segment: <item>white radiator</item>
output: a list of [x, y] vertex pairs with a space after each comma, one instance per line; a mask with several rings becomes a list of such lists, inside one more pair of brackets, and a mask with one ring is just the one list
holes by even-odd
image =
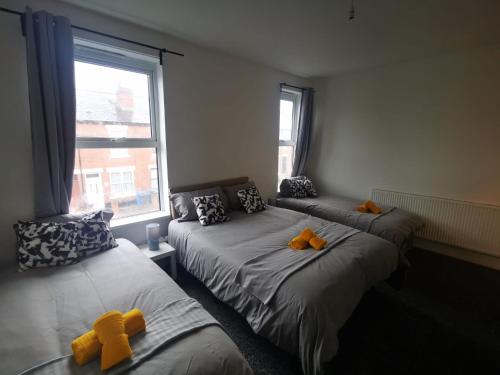
[[500, 206], [496, 206], [413, 194], [377, 189], [372, 189], [371, 196], [373, 200], [382, 204], [398, 207], [419, 215], [425, 222], [425, 227], [418, 233], [417, 237], [477, 251], [500, 257]]

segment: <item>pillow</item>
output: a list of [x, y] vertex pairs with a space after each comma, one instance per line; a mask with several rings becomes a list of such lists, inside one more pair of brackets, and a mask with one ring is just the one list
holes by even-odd
[[298, 176], [300, 177], [295, 177], [283, 179], [280, 185], [280, 193], [283, 197], [302, 198], [307, 197], [307, 192], [304, 187], [300, 182], [303, 176]]
[[191, 198], [203, 196], [213, 195], [217, 194], [220, 198], [225, 209], [229, 211], [229, 204], [227, 198], [222, 191], [221, 187], [215, 187], [208, 189], [187, 192], [175, 193], [170, 196], [170, 200], [172, 201], [174, 208], [177, 213], [179, 218], [178, 221], [180, 222], [189, 221], [193, 221], [198, 219], [196, 208]]
[[303, 186], [306, 191], [308, 197], [317, 197], [317, 192], [315, 187], [313, 183], [309, 178], [304, 176], [304, 178], [300, 180], [298, 180], [300, 184], [304, 185]]
[[239, 190], [243, 190], [253, 186], [254, 188], [255, 186], [254, 182], [249, 182], [247, 183], [241, 184], [228, 186], [224, 186], [223, 189], [228, 199], [231, 210], [243, 210], [243, 206], [241, 204], [239, 197], [238, 198], [237, 193]]
[[76, 240], [76, 245], [80, 256], [88, 256], [98, 252], [110, 249], [118, 246], [114, 237], [108, 225], [104, 220], [103, 211], [98, 211], [82, 216], [81, 219], [75, 222], [77, 231]]
[[266, 208], [257, 188], [253, 186], [246, 189], [239, 190], [236, 195], [239, 197], [241, 204], [246, 212], [247, 213], [253, 213], [261, 211]]
[[314, 185], [310, 179], [305, 176], [298, 176], [294, 177], [283, 179], [280, 185], [280, 195], [284, 197], [298, 198], [313, 197], [317, 197], [317, 193]]
[[75, 223], [77, 232], [76, 241], [77, 249], [80, 255], [84, 257], [102, 251], [110, 249], [117, 246], [117, 244], [109, 226], [110, 221], [113, 215], [113, 210], [106, 209], [84, 214], [64, 214], [34, 220], [35, 222], [50, 223]]
[[17, 253], [19, 268], [22, 271], [32, 268], [41, 268], [74, 264], [79, 261], [79, 256], [76, 245], [76, 225], [74, 222], [60, 223], [51, 223], [29, 222], [17, 221], [19, 222], [13, 226], [17, 236]]
[[[48, 217], [40, 218], [33, 220], [36, 222], [47, 222], [62, 223], [79, 221], [84, 217], [91, 214], [62, 214], [60, 215], [52, 216]], [[112, 218], [114, 214], [111, 209], [104, 209], [96, 212], [102, 212], [102, 217], [104, 221], [109, 225]]]
[[224, 222], [230, 220], [225, 214], [224, 206], [220, 197], [217, 193], [213, 195], [205, 196], [201, 196], [192, 198], [193, 203], [195, 206], [199, 221], [201, 225], [205, 226]]

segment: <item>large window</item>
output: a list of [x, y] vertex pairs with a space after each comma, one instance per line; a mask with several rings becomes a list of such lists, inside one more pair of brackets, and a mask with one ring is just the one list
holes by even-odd
[[283, 87], [281, 92], [280, 107], [279, 138], [278, 183], [278, 188], [283, 178], [291, 176], [293, 161], [295, 151], [298, 127], [298, 121], [300, 110], [301, 92]]
[[84, 41], [75, 40], [76, 119], [76, 131], [77, 139], [74, 178], [70, 212], [77, 213], [86, 212], [100, 208], [111, 208], [115, 213], [114, 218], [123, 218], [162, 210], [161, 197], [161, 141], [158, 117], [159, 104], [158, 97], [158, 61], [153, 58]]

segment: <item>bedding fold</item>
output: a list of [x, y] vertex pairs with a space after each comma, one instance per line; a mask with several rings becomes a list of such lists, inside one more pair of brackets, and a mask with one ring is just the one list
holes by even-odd
[[[189, 298], [185, 298], [166, 304], [152, 313], [147, 319], [147, 332], [139, 334], [129, 340], [135, 354], [129, 361], [123, 362], [108, 370], [105, 374], [116, 375], [126, 372], [142, 363], [171, 342], [183, 336], [201, 328], [214, 325], [221, 326], [212, 316], [202, 308], [196, 300]], [[30, 374], [43, 375], [69, 373], [76, 375], [84, 375], [100, 373], [99, 361], [94, 361], [82, 367], [78, 366], [71, 356], [62, 356], [33, 367], [19, 374], [26, 375]]]
[[[328, 245], [321, 251], [316, 251], [313, 249], [307, 249], [303, 251], [290, 251], [287, 246], [286, 242], [288, 230], [282, 231], [282, 237], [278, 235], [271, 237], [273, 242], [266, 241], [266, 251], [242, 263], [238, 269], [236, 274], [235, 281], [247, 292], [257, 298], [265, 304], [268, 304], [284, 281], [296, 272], [327, 253], [344, 240], [361, 231], [334, 223], [327, 224], [319, 226], [315, 224], [308, 218], [308, 227], [316, 226], [318, 228], [313, 229], [316, 235], [327, 241]], [[257, 240], [244, 245], [249, 248], [257, 248], [264, 245], [261, 241]]]

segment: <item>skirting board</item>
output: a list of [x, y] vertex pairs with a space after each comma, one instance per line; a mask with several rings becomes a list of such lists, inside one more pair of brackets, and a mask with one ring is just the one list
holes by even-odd
[[471, 250], [439, 243], [427, 240], [417, 238], [414, 242], [415, 247], [424, 249], [436, 252], [440, 254], [456, 258], [490, 268], [497, 270], [500, 270], [500, 258]]

